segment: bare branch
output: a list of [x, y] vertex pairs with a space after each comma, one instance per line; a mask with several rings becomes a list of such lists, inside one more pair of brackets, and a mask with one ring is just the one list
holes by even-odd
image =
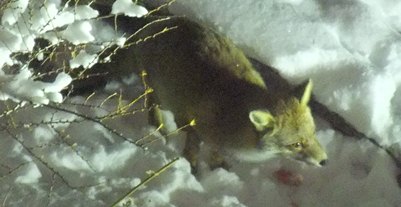
[[145, 185], [155, 178], [157, 177], [172, 166], [177, 160], [178, 162], [179, 157], [177, 157], [153, 173], [148, 177], [140, 183], [134, 187], [128, 192], [111, 205], [113, 207], [117, 206], [120, 202], [127, 198], [137, 191], [140, 187]]

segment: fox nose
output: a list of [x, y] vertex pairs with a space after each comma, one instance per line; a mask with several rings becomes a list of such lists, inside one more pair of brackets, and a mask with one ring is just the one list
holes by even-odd
[[322, 166], [326, 165], [328, 161], [327, 159], [321, 161], [318, 163]]

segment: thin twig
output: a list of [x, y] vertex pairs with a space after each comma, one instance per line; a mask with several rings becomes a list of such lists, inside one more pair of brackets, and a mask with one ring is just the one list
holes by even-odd
[[117, 130], [111, 128], [106, 125], [97, 119], [71, 110], [57, 106], [53, 104], [49, 104], [44, 106], [46, 107], [57, 110], [72, 114], [82, 118], [86, 120], [91, 121], [100, 125], [107, 130], [113, 134], [119, 137], [132, 144], [136, 145], [134, 141], [126, 137], [121, 133], [117, 132]]
[[44, 165], [45, 166], [60, 178], [62, 181], [64, 183], [69, 187], [73, 189], [74, 187], [70, 185], [66, 179], [58, 172], [54, 169], [46, 162], [40, 157], [33, 152], [29, 147], [24, 144], [24, 142], [19, 139], [17, 135], [10, 131], [10, 129], [6, 128], [3, 129], [17, 142], [34, 158]]
[[153, 173], [140, 183], [134, 187], [128, 192], [111, 205], [112, 207], [116, 207], [121, 201], [130, 196], [140, 188], [140, 187], [145, 185], [152, 180], [157, 177], [162, 173], [172, 166], [179, 158], [178, 156], [171, 161], [165, 165], [155, 172]]

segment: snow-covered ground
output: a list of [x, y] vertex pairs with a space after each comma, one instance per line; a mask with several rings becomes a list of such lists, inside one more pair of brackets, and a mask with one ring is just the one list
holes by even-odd
[[[381, 145], [401, 150], [401, 2], [394, 0], [339, 0], [335, 1], [277, 0], [266, 1], [254, 0], [177, 0], [170, 11], [205, 23], [227, 35], [250, 56], [279, 69], [281, 74], [294, 85], [312, 77], [314, 84], [314, 93], [318, 100], [341, 115], [360, 131], [377, 140]], [[110, 115], [117, 111], [133, 109], [123, 107], [140, 95], [140, 81], [134, 78], [121, 83], [110, 83], [104, 93], [99, 93], [88, 99], [84, 97], [73, 97], [66, 100], [62, 106], [79, 113], [72, 113], [41, 105], [61, 101], [60, 90], [72, 80], [67, 74], [61, 72], [53, 83], [33, 82], [31, 72], [25, 67], [17, 74], [0, 71], [0, 108], [0, 206], [110, 206], [147, 177], [180, 154], [179, 144], [185, 135], [171, 136], [167, 142], [160, 139], [147, 145], [147, 152], [125, 138], [136, 140], [153, 132], [155, 128], [146, 124], [146, 113], [140, 109], [141, 103], [135, 105], [137, 112], [114, 118]], [[332, 129], [322, 119], [317, 119], [317, 136], [328, 152], [329, 162], [327, 166], [318, 168], [283, 158], [277, 158], [260, 163], [235, 162], [231, 170], [218, 169], [210, 171], [205, 168], [199, 178], [193, 177], [187, 160], [181, 159], [122, 202], [129, 206], [306, 206], [401, 206], [401, 191], [395, 178], [399, 172], [393, 161], [386, 153], [367, 141], [345, 137]], [[32, 51], [34, 37], [45, 37], [55, 43], [61, 38], [76, 44], [84, 44], [105, 36], [111, 29], [91, 26], [91, 19], [99, 14], [89, 7], [61, 8], [59, 0], [50, 0], [35, 4], [26, 0], [16, 0], [3, 11], [0, 32], [0, 64], [4, 66], [17, 63], [10, 57], [12, 51]], [[283, 168], [302, 175], [303, 181], [297, 185], [288, 185], [277, 180], [276, 171]], [[114, 12], [126, 12], [132, 15], [142, 15], [147, 12], [126, 0], [119, 0]], [[81, 51], [70, 64], [90, 66], [95, 57]], [[106, 99], [114, 91], [119, 92], [122, 87], [123, 101], [117, 96]], [[69, 25], [58, 33], [53, 33], [53, 27], [59, 27]], [[88, 117], [104, 118], [102, 122], [92, 121]], [[118, 38], [111, 40], [118, 43], [124, 39]], [[94, 107], [80, 106], [89, 104]]]

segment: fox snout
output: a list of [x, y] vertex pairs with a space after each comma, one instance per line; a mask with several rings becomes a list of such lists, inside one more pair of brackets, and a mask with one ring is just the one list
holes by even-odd
[[320, 167], [326, 165], [328, 161], [328, 157], [326, 153], [320, 144], [317, 141], [315, 137], [314, 139], [312, 139], [314, 143], [312, 143], [308, 146], [304, 146], [302, 150], [296, 154], [295, 159], [306, 162], [307, 163], [316, 166]]

